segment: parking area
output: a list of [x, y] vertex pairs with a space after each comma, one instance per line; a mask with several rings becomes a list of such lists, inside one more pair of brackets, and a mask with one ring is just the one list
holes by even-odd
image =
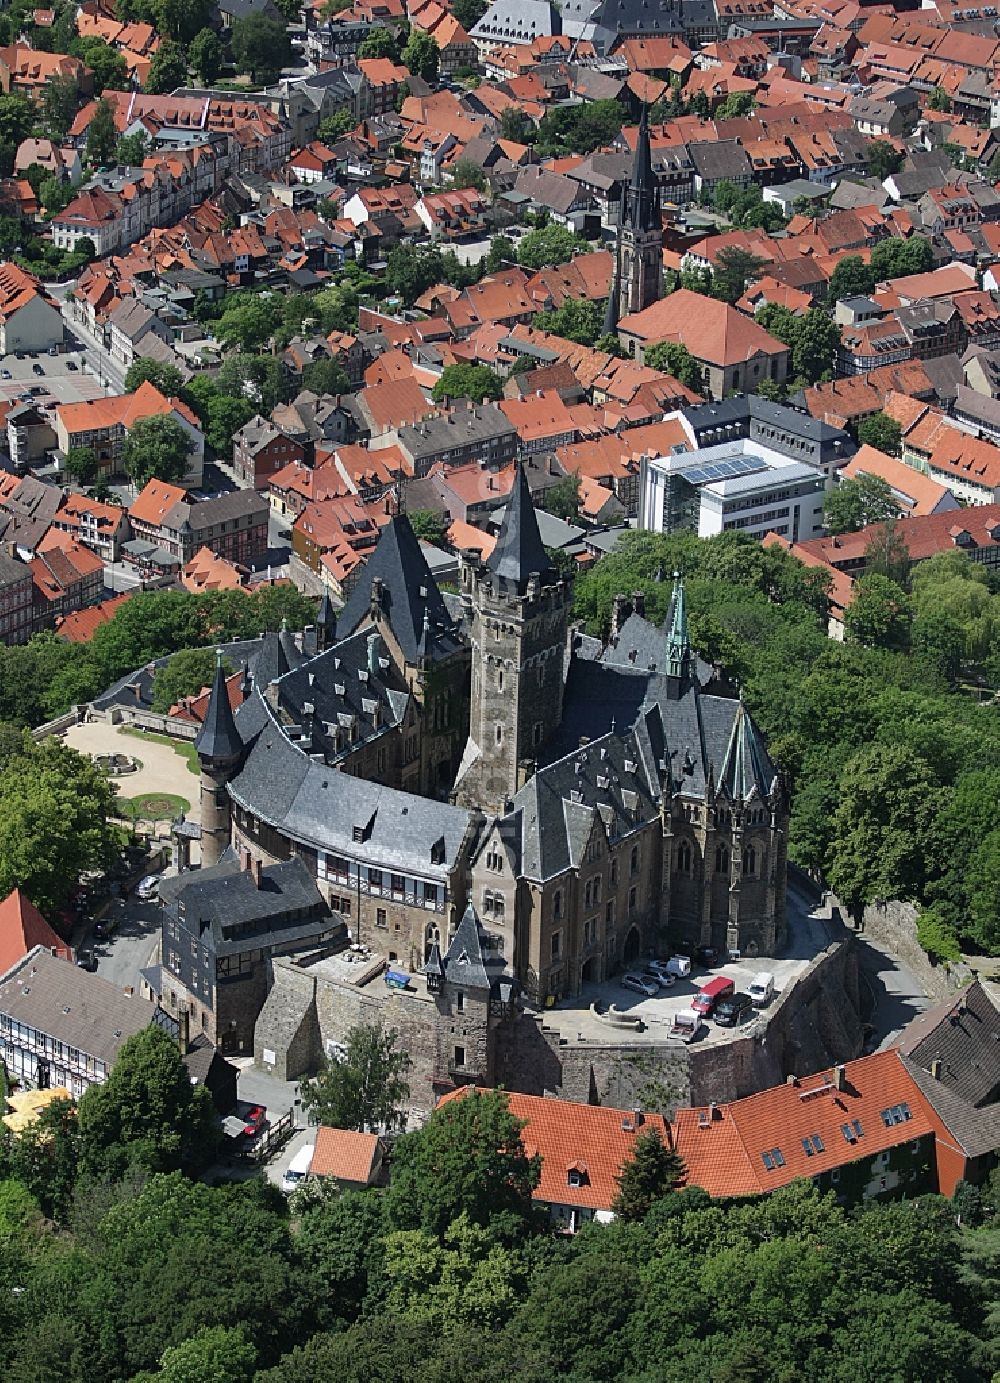
[[54, 356], [42, 353], [20, 359], [10, 353], [3, 358], [0, 376], [0, 400], [9, 401], [29, 392], [40, 405], [82, 402], [103, 397], [106, 391], [99, 379], [90, 371], [82, 349]]

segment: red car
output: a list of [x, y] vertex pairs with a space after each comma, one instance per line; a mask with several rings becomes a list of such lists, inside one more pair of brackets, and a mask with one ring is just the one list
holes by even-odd
[[260, 1106], [254, 1106], [245, 1117], [244, 1135], [251, 1138], [258, 1136], [267, 1123], [266, 1112], [265, 1108]]

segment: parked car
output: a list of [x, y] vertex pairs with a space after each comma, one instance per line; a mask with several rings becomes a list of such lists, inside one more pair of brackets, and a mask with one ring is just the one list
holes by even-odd
[[748, 990], [752, 1002], [755, 1008], [764, 1008], [769, 1004], [775, 993], [775, 982], [773, 972], [759, 972], [750, 983]]
[[701, 946], [697, 948], [696, 956], [699, 963], [705, 967], [709, 967], [716, 963], [718, 959], [718, 952], [714, 947], [708, 946]]
[[0, 375], [4, 380], [8, 380], [12, 379], [12, 374], [9, 369], [3, 368], [5, 369], [0, 370]]
[[297, 1188], [307, 1177], [309, 1173], [316, 1144], [307, 1144], [294, 1155], [282, 1178], [282, 1190], [289, 1193]]
[[735, 992], [724, 996], [717, 1002], [713, 1016], [716, 1023], [722, 1026], [734, 1027], [746, 1022], [753, 1016], [754, 1010], [750, 995], [742, 992]]
[[261, 1106], [253, 1106], [245, 1117], [245, 1123], [244, 1132], [247, 1137], [256, 1137], [262, 1132], [267, 1123], [266, 1110]]
[[627, 973], [622, 980], [623, 986], [646, 997], [654, 997], [659, 991], [659, 984], [651, 978], [647, 978], [637, 973]]
[[159, 881], [158, 876], [154, 875], [147, 875], [141, 879], [136, 888], [136, 896], [141, 901], [152, 901], [157, 897]]
[[672, 976], [676, 979], [689, 977], [691, 970], [691, 961], [689, 957], [684, 955], [675, 955], [666, 960], [657, 959], [651, 962], [648, 968], [655, 969]]
[[115, 912], [110, 912], [95, 923], [94, 931], [95, 937], [101, 940], [110, 939], [118, 929], [119, 919]]
[[658, 988], [668, 988], [673, 986], [676, 982], [675, 977], [664, 970], [657, 969], [654, 965], [650, 964], [642, 973], [642, 978], [650, 980], [656, 984]]
[[79, 367], [75, 361], [71, 360], [67, 362], [67, 369], [74, 372], [78, 371]]
[[717, 976], [701, 987], [692, 1004], [692, 1009], [707, 1018], [712, 1014], [718, 1002], [727, 995], [735, 992], [735, 983], [733, 979], [723, 976]]
[[670, 1030], [670, 1035], [681, 1040], [686, 1043], [691, 1043], [698, 1037], [704, 1026], [700, 1014], [693, 1009], [681, 1010], [674, 1014]]
[[95, 952], [90, 948], [78, 950], [76, 958], [76, 963], [78, 967], [91, 972], [96, 971], [97, 967], [97, 958]]
[[44, 366], [37, 362], [33, 364], [32, 369], [33, 373], [40, 376], [45, 374]]

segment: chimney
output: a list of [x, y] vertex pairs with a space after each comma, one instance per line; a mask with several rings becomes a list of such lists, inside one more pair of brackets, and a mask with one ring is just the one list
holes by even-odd
[[718, 1107], [717, 1103], [713, 1101], [709, 1105], [709, 1113], [711, 1121], [721, 1120], [722, 1116], [722, 1112]]
[[178, 1017], [178, 1045], [182, 1056], [186, 1054], [189, 1046], [190, 1020], [190, 1012], [185, 1008], [180, 1011]]
[[518, 765], [517, 778], [517, 786], [519, 791], [529, 781], [534, 774], [535, 770], [535, 762], [533, 758], [525, 758], [520, 761]]
[[845, 1064], [838, 1064], [834, 1067], [833, 1076], [833, 1083], [836, 1090], [841, 1092], [845, 1090], [847, 1086], [846, 1069]]
[[253, 857], [250, 862], [250, 873], [253, 881], [256, 888], [260, 889], [262, 885], [262, 872], [263, 864], [261, 858]]
[[634, 1126], [637, 1131], [644, 1122], [642, 1110], [638, 1107], [633, 1107], [632, 1113]]
[[930, 1073], [934, 1079], [940, 1081], [942, 1077], [943, 1063], [941, 1057], [936, 1057], [931, 1061]]
[[617, 638], [620, 634], [621, 630], [628, 616], [629, 606], [627, 598], [622, 594], [616, 594], [613, 600], [611, 623], [611, 638]]
[[798, 1080], [797, 1076], [793, 1074], [789, 1074], [786, 1078], [786, 1085], [793, 1087], [798, 1087]]
[[632, 592], [632, 607], [635, 614], [641, 617], [645, 616], [645, 593], [642, 589]]

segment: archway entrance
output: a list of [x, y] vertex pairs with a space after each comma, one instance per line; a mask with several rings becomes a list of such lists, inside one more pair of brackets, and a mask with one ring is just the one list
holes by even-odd
[[596, 982], [599, 978], [599, 957], [592, 957], [584, 963], [581, 973], [581, 982], [585, 984]]
[[641, 947], [641, 937], [638, 927], [633, 926], [626, 937], [623, 954], [624, 963], [628, 965], [632, 963], [638, 958]]

